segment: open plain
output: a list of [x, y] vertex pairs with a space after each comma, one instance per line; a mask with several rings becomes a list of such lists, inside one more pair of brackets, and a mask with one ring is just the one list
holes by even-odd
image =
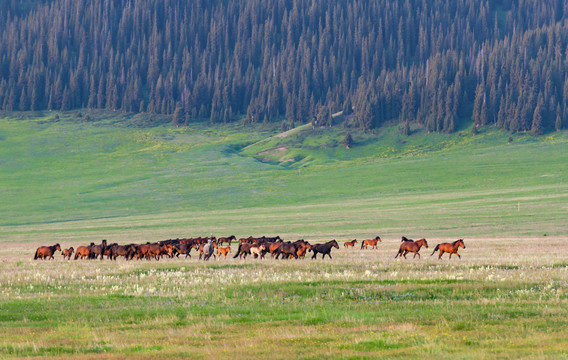
[[[536, 139], [526, 134], [506, 134], [487, 127], [473, 138], [467, 130], [451, 135], [415, 133], [406, 138], [390, 128], [376, 134], [354, 134], [355, 146], [348, 150], [329, 145], [341, 140], [340, 130], [305, 129], [282, 138], [270, 127], [251, 129], [232, 124], [213, 130], [202, 124], [179, 129], [157, 124], [137, 126], [139, 118], [128, 119], [126, 129], [106, 113], [92, 115], [91, 124], [76, 119], [75, 113], [62, 113], [56, 122], [53, 113], [0, 120], [0, 358], [64, 358], [103, 359], [126, 358], [300, 358], [551, 359], [566, 358], [568, 310], [568, 207], [567, 136], [562, 132]], [[36, 247], [60, 243], [63, 248], [101, 242], [135, 243], [212, 234], [216, 236], [279, 235], [286, 240], [304, 239], [315, 244], [337, 238], [340, 248], [332, 250], [333, 259], [276, 260], [238, 259], [199, 261], [194, 251], [192, 259], [133, 260], [64, 260], [59, 252], [52, 261], [33, 261]], [[421, 249], [421, 258], [394, 259], [402, 236], [427, 239], [430, 247]], [[458, 250], [462, 259], [430, 256], [436, 244], [463, 238], [467, 248]], [[382, 239], [377, 249], [343, 248], [344, 241], [374, 238], [378, 234]], [[290, 153], [267, 159], [264, 151], [284, 148]]]

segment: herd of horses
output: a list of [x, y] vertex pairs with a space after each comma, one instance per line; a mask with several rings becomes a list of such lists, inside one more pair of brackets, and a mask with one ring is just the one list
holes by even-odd
[[[159, 260], [163, 257], [176, 258], [180, 256], [191, 257], [191, 251], [195, 249], [199, 256], [199, 260], [209, 260], [212, 255], [216, 259], [226, 258], [231, 251], [232, 242], [237, 241], [236, 236], [232, 235], [228, 237], [203, 237], [165, 240], [154, 243], [120, 245], [116, 243], [107, 244], [107, 239], [97, 245], [93, 243], [87, 246], [72, 247], [62, 250], [59, 243], [51, 246], [40, 246], [36, 251], [33, 259], [53, 259], [56, 252], [61, 251], [64, 259], [70, 260], [74, 253], [74, 259], [98, 259], [103, 260], [105, 256], [111, 260], [115, 260], [119, 257], [123, 257], [127, 260], [140, 259]], [[250, 237], [238, 239], [238, 247], [233, 258], [245, 259], [249, 256], [263, 260], [267, 254], [276, 259], [304, 259], [307, 252], [313, 252], [311, 259], [316, 259], [317, 254], [322, 254], [322, 260], [326, 255], [332, 260], [331, 252], [333, 248], [340, 249], [335, 239], [324, 243], [311, 244], [303, 239], [292, 242], [283, 240], [280, 236], [272, 237]], [[406, 258], [407, 253], [414, 253], [413, 258], [421, 256], [419, 252], [422, 247], [429, 248], [426, 239], [413, 240], [402, 236], [400, 248], [395, 258], [400, 256]], [[444, 253], [449, 253], [449, 259], [454, 253], [461, 259], [457, 249], [461, 247], [465, 249], [463, 238], [450, 243], [441, 243], [437, 245], [431, 255], [439, 251], [438, 259], [441, 259]], [[378, 248], [378, 243], [383, 241], [377, 235], [374, 239], [361, 240], [361, 249]], [[345, 249], [354, 248], [358, 240], [344, 242]]]

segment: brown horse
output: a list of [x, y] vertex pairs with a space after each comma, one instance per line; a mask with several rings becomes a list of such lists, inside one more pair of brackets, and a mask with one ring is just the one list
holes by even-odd
[[70, 260], [72, 253], [73, 255], [74, 249], [75, 248], [71, 247], [67, 249], [64, 249], [62, 252], [62, 254], [64, 259]]
[[419, 249], [420, 250], [422, 246], [428, 248], [427, 240], [423, 238], [415, 241], [403, 241], [396, 256], [394, 257], [396, 258], [400, 255], [404, 256], [405, 260], [406, 259], [406, 255], [409, 251], [414, 253], [413, 259], [416, 255], [418, 255], [420, 259]]
[[344, 247], [347, 249], [349, 247], [355, 248], [354, 247], [354, 246], [357, 242], [357, 240], [355, 239], [351, 241], [347, 241], [344, 243]]
[[223, 255], [225, 260], [227, 255], [227, 254], [231, 252], [231, 247], [229, 246], [225, 247], [218, 247], [217, 250], [217, 256], [219, 260], [222, 254]]
[[80, 256], [82, 260], [83, 259], [88, 258], [88, 257], [90, 253], [91, 247], [95, 245], [93, 242], [88, 246], [80, 246], [76, 249], [74, 258], [76, 261]]
[[301, 258], [304, 259], [307, 251], [310, 249], [311, 249], [311, 244], [308, 242], [303, 243], [298, 249], [296, 253], [300, 259]]
[[236, 237], [233, 235], [232, 235], [228, 237], [221, 237], [217, 239], [217, 244], [219, 245], [223, 245], [221, 244], [226, 243], [230, 246], [233, 240], [236, 240]]
[[442, 256], [445, 252], [449, 253], [449, 258], [451, 259], [452, 254], [456, 254], [461, 260], [461, 257], [458, 253], [458, 251], [459, 247], [466, 248], [463, 239], [459, 239], [451, 243], [443, 243], [436, 245], [436, 246], [431, 256], [434, 255], [435, 252], [439, 250], [439, 258], [440, 260]]
[[90, 252], [88, 258], [91, 259], [97, 259], [100, 255], [100, 260], [103, 260], [104, 253], [106, 249], [107, 245], [107, 240], [103, 239], [100, 245], [95, 245], [90, 248]]
[[34, 256], [34, 260], [37, 259], [54, 259], [53, 254], [57, 251], [61, 251], [61, 248], [59, 243], [56, 244], [51, 246], [42, 246], [37, 249], [35, 254]]
[[378, 242], [382, 242], [381, 238], [378, 236], [373, 239], [367, 240], [363, 240], [361, 245], [361, 249], [365, 248], [366, 250], [367, 246], [371, 246], [371, 248], [378, 248], [377, 245]]

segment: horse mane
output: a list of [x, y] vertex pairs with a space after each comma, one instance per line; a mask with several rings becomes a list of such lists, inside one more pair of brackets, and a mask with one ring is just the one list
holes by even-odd
[[452, 243], [454, 245], [461, 241], [463, 242], [463, 239], [459, 239], [455, 241]]

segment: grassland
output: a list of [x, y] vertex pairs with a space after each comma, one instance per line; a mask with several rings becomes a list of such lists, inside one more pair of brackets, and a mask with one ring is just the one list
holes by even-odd
[[[538, 138], [484, 128], [473, 138], [467, 128], [455, 134], [425, 134], [415, 127], [408, 138], [387, 127], [373, 135], [354, 132], [355, 146], [348, 150], [340, 146], [345, 130], [303, 127], [282, 136], [274, 126], [244, 127], [235, 123], [214, 128], [198, 122], [187, 128], [171, 128], [166, 118], [90, 112], [90, 121], [72, 112], [63, 114], [6, 114], [0, 124], [0, 357], [91, 358], [453, 358], [565, 358], [568, 278], [566, 223], [568, 216], [568, 136], [561, 132]], [[333, 261], [224, 260], [206, 263], [178, 259], [147, 262], [69, 261], [33, 262], [35, 246], [59, 242], [64, 246], [75, 246], [106, 238], [111, 242], [139, 242], [211, 234], [242, 236], [278, 233], [286, 239], [304, 238], [316, 242], [334, 238], [340, 241], [379, 235], [384, 239], [378, 250], [333, 250]], [[419, 260], [394, 260], [401, 235], [428, 238], [430, 245]], [[468, 248], [460, 250], [463, 260], [439, 261], [429, 255], [435, 243], [463, 237]]]

